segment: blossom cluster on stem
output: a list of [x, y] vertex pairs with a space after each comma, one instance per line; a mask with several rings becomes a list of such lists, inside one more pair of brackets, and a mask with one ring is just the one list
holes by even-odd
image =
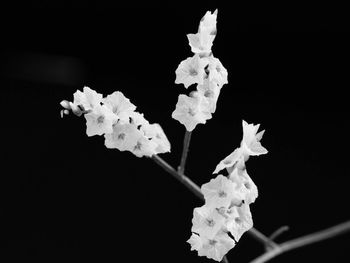
[[105, 146], [110, 149], [117, 149], [121, 151], [128, 151], [139, 157], [147, 156], [149, 157], [155, 154], [170, 152], [170, 144], [161, 126], [157, 123], [151, 124], [144, 118], [143, 114], [136, 111], [136, 106], [130, 102], [130, 100], [124, 96], [122, 92], [117, 91], [105, 97], [88, 87], [84, 87], [83, 92], [78, 90], [73, 94], [74, 102], [69, 102], [65, 100], [61, 102], [61, 106], [65, 109], [61, 110], [61, 115], [68, 114], [70, 110], [76, 115], [80, 116], [84, 114], [86, 121], [86, 132], [88, 136], [100, 135], [104, 135], [105, 139]]
[[218, 174], [216, 178], [212, 179], [207, 183], [201, 186], [201, 191], [205, 200], [205, 204], [201, 207], [194, 208], [192, 223], [192, 234], [190, 238], [187, 242], [191, 245], [191, 250], [197, 250], [199, 256], [205, 256], [220, 262], [227, 252], [234, 247], [236, 243], [240, 240], [241, 236], [253, 226], [253, 222], [250, 208], [250, 204], [254, 202], [258, 195], [258, 188], [248, 174], [246, 168], [245, 163], [250, 156], [255, 156], [267, 153], [267, 150], [260, 143], [264, 131], [257, 133], [259, 125], [248, 124], [243, 120], [243, 137], [240, 147], [236, 149], [219, 163], [213, 173], [217, 173], [226, 168], [228, 176]]
[[196, 34], [188, 34], [187, 36], [191, 50], [195, 54], [181, 62], [175, 72], [176, 74], [175, 84], [183, 84], [186, 89], [191, 85], [196, 84], [196, 90], [192, 91], [189, 95], [180, 94], [175, 109], [172, 114], [172, 117], [184, 125], [187, 131], [191, 131], [200, 123], [205, 124], [207, 120], [211, 118], [216, 109], [216, 105], [222, 86], [228, 83], [227, 79], [228, 75], [227, 71], [222, 64], [219, 59], [215, 58], [211, 49], [216, 35], [217, 9], [212, 14], [209, 10], [201, 20]]

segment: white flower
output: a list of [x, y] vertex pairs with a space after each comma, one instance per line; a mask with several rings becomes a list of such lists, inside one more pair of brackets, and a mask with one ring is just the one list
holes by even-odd
[[115, 148], [121, 151], [133, 151], [135, 146], [137, 145], [137, 142], [140, 137], [143, 136], [142, 131], [138, 130], [136, 125], [127, 123], [125, 124], [118, 124], [118, 123], [113, 125], [113, 132], [110, 134], [105, 134], [105, 146], [108, 148]]
[[216, 105], [220, 92], [221, 88], [218, 84], [213, 81], [209, 81], [209, 79], [205, 79], [202, 85], [198, 84], [197, 87], [198, 92], [208, 101], [207, 105], [208, 107], [207, 111], [214, 113], [216, 109]]
[[208, 237], [209, 238], [213, 238], [223, 226], [225, 219], [216, 209], [213, 209], [204, 205], [205, 206], [195, 208], [193, 212], [193, 217], [192, 221], [193, 225], [191, 231], [197, 233], [202, 236]]
[[228, 208], [232, 201], [233, 200], [237, 201], [243, 199], [243, 195], [236, 191], [236, 183], [233, 181], [222, 175], [218, 175], [216, 178], [212, 179], [207, 183], [202, 185], [201, 190], [205, 198], [206, 206], [210, 207], [219, 208]]
[[214, 39], [215, 39], [215, 35], [211, 35], [209, 32], [203, 31], [205, 32], [193, 34], [187, 34], [187, 36], [191, 50], [193, 53], [197, 53], [201, 54], [205, 53], [206, 54], [210, 54]]
[[205, 256], [208, 258], [213, 259], [220, 262], [224, 256], [231, 249], [236, 245], [233, 239], [229, 237], [227, 233], [222, 232], [211, 239], [206, 238], [193, 233], [189, 240], [187, 241], [191, 246], [191, 250], [197, 250], [199, 256]]
[[208, 66], [209, 74], [209, 79], [210, 81], [214, 81], [219, 84], [220, 87], [228, 83], [228, 73], [226, 69], [223, 66], [219, 59], [215, 58], [214, 56], [210, 56], [209, 59], [209, 68]]
[[243, 150], [240, 148], [236, 148], [231, 154], [226, 157], [217, 165], [215, 170], [213, 173], [213, 174], [217, 173], [222, 170], [226, 168], [230, 168], [237, 164], [243, 157]]
[[112, 110], [112, 112], [116, 114], [123, 123], [125, 123], [129, 122], [129, 118], [130, 114], [136, 110], [136, 106], [130, 102], [130, 100], [124, 96], [122, 92], [117, 91], [104, 98], [103, 101], [104, 105], [105, 105]]
[[223, 159], [217, 166], [213, 173], [217, 173], [226, 167], [230, 174], [237, 165], [237, 169], [243, 169], [245, 165], [245, 161], [252, 155], [257, 155], [266, 154], [267, 150], [260, 144], [260, 141], [264, 132], [263, 130], [257, 134], [256, 133], [260, 125], [247, 124], [243, 119], [242, 123], [243, 129], [243, 137], [240, 148], [235, 149], [231, 154]]
[[250, 208], [248, 204], [243, 203], [241, 206], [234, 206], [233, 208], [237, 210], [238, 214], [238, 216], [233, 217], [229, 219], [226, 223], [227, 230], [230, 232], [237, 242], [238, 242], [242, 235], [247, 231], [253, 227], [253, 223], [252, 216], [250, 210]]
[[156, 149], [158, 145], [155, 142], [148, 139], [142, 135], [137, 139], [135, 146], [132, 148], [131, 152], [137, 156], [137, 157], [141, 157], [146, 156], [150, 157], [154, 154], [156, 153]]
[[88, 136], [100, 135], [105, 134], [112, 133], [113, 129], [113, 123], [115, 123], [118, 119], [118, 117], [108, 108], [104, 105], [96, 104], [91, 112], [85, 114], [86, 123], [87, 127], [86, 132]]
[[262, 154], [266, 154], [268, 151], [261, 145], [260, 141], [264, 133], [264, 130], [258, 133], [257, 132], [259, 128], [260, 124], [255, 125], [253, 124], [249, 124], [243, 120], [242, 122], [243, 130], [243, 139], [241, 143], [241, 147], [243, 148], [245, 156], [246, 155], [253, 156], [257, 156]]
[[131, 123], [137, 126], [137, 127], [147, 125], [150, 123], [144, 118], [144, 114], [142, 113], [141, 113], [134, 111], [135, 112], [131, 112], [129, 116], [130, 120], [129, 118], [130, 123]]
[[175, 72], [176, 74], [175, 84], [184, 84], [185, 88], [187, 88], [191, 85], [197, 83], [201, 84], [203, 83], [203, 79], [205, 75], [206, 74], [204, 69], [207, 64], [207, 60], [205, 59], [201, 59], [198, 54], [195, 54], [194, 56], [182, 61], [179, 65]]
[[102, 101], [102, 94], [100, 94], [93, 90], [88, 87], [85, 86], [83, 89], [83, 92], [82, 92], [78, 90], [73, 94], [74, 99], [73, 104], [76, 106], [82, 106], [86, 112], [87, 111], [92, 110], [94, 107], [99, 106]]
[[203, 17], [200, 22], [199, 29], [198, 31], [201, 32], [206, 31], [213, 35], [217, 34], [216, 33], [216, 29], [217, 17], [218, 10], [216, 9], [213, 13], [213, 14], [209, 11], [207, 11], [205, 15]]
[[153, 124], [146, 124], [141, 126], [141, 132], [142, 130], [147, 138], [148, 138], [157, 145], [155, 149], [155, 154], [161, 153], [170, 152], [170, 143], [167, 138], [163, 130], [159, 124], [155, 123]]
[[191, 97], [182, 94], [178, 96], [178, 101], [176, 105], [176, 108], [172, 114], [172, 118], [176, 119], [186, 127], [187, 131], [192, 131], [196, 126], [196, 125], [200, 123], [205, 124], [207, 120], [211, 118], [211, 113], [207, 111], [207, 102], [203, 98], [198, 92], [193, 92]]
[[207, 11], [203, 18], [201, 20], [199, 25], [198, 32], [195, 34], [189, 34], [187, 35], [189, 42], [189, 44], [193, 53], [203, 53], [210, 54], [212, 45], [215, 38], [216, 32], [216, 25], [217, 11], [216, 9], [212, 15], [210, 11]]
[[253, 203], [258, 196], [258, 191], [257, 187], [253, 181], [248, 174], [246, 169], [241, 170], [241, 169], [235, 168], [231, 173], [230, 172], [229, 179], [236, 184], [235, 192], [238, 194], [242, 196], [246, 204], [248, 204]]

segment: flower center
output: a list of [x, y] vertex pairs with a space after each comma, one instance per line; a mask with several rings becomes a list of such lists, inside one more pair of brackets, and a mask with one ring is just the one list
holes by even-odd
[[214, 220], [212, 219], [206, 219], [206, 223], [209, 227], [213, 227], [215, 224]]
[[225, 198], [227, 196], [226, 192], [225, 192], [222, 190], [221, 189], [218, 193], [218, 196], [221, 198]]
[[190, 76], [197, 76], [198, 74], [198, 72], [193, 68], [192, 67], [189, 71]]
[[136, 146], [135, 144], [134, 150], [141, 150], [141, 146], [143, 145], [139, 142], [137, 142]]
[[218, 242], [216, 240], [209, 240], [209, 245], [213, 246]]
[[125, 136], [125, 133], [120, 133], [118, 136], [119, 141], [120, 140], [124, 140]]
[[102, 115], [97, 118], [97, 123], [100, 124], [104, 122], [104, 116]]
[[195, 116], [195, 111], [191, 108], [188, 109], [188, 114], [193, 117]]

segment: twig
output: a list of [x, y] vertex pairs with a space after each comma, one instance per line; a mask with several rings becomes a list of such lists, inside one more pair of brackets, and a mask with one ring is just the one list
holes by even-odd
[[[200, 187], [193, 182], [193, 181], [183, 174], [178, 173], [176, 170], [160, 157], [157, 155], [153, 155], [152, 159], [160, 166], [166, 171], [169, 173], [184, 185], [201, 200], [204, 201], [204, 197], [202, 193], [201, 192]], [[266, 245], [272, 248], [276, 248], [277, 244], [272, 241], [266, 236], [255, 228], [251, 228], [248, 232], [252, 237], [266, 246]]]
[[270, 240], [274, 240], [278, 237], [283, 233], [289, 230], [289, 226], [281, 226], [281, 227], [274, 231], [269, 237]]
[[247, 232], [257, 240], [261, 242], [267, 249], [273, 249], [277, 247], [278, 245], [262, 233], [255, 228], [252, 228]]
[[198, 185], [197, 185], [186, 176], [183, 174], [178, 173], [176, 170], [160, 157], [157, 155], [153, 155], [152, 159], [166, 171], [172, 175], [173, 177], [179, 181], [184, 185], [193, 193], [200, 199], [204, 201], [204, 197], [202, 194], [200, 189]]
[[228, 259], [227, 259], [226, 255], [225, 255], [222, 260], [223, 263], [229, 263]]
[[282, 243], [275, 248], [270, 250], [252, 261], [250, 263], [263, 263], [273, 258], [282, 253], [308, 245], [327, 239], [332, 238], [345, 233], [350, 232], [350, 220], [348, 221], [323, 230], [310, 234], [297, 238]]
[[184, 137], [183, 149], [181, 158], [181, 162], [178, 168], [178, 172], [181, 174], [185, 173], [184, 172], [187, 158], [187, 153], [188, 155], [190, 141], [192, 132], [190, 132], [186, 130]]

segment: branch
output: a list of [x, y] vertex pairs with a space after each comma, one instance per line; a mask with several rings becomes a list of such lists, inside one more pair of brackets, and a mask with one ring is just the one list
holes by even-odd
[[274, 240], [278, 237], [283, 233], [289, 230], [289, 226], [282, 226], [275, 231], [269, 236], [270, 240]]
[[157, 155], [153, 155], [152, 158], [155, 162], [176, 179], [184, 185], [193, 193], [200, 199], [204, 201], [204, 198], [198, 185], [197, 185], [186, 176], [183, 174], [178, 173], [176, 170], [160, 157]]
[[253, 263], [262, 263], [267, 261], [285, 252], [302, 247], [318, 242], [335, 237], [339, 235], [344, 234], [350, 231], [350, 220], [348, 221], [320, 231], [287, 241], [270, 250], [264, 254], [250, 262]]
[[[153, 155], [152, 158], [156, 163], [169, 173], [186, 187], [200, 199], [204, 202], [204, 197], [202, 193], [201, 192], [200, 187], [193, 182], [193, 181], [183, 174], [178, 173], [176, 170], [160, 157], [157, 155]], [[266, 236], [255, 228], [251, 228], [248, 232], [252, 237], [266, 246], [268, 246], [272, 249], [276, 248], [277, 244], [272, 241]]]
[[190, 141], [192, 132], [190, 132], [186, 130], [184, 138], [183, 148], [181, 160], [180, 166], [178, 168], [178, 172], [181, 174], [183, 174], [185, 169], [186, 161], [189, 148]]

